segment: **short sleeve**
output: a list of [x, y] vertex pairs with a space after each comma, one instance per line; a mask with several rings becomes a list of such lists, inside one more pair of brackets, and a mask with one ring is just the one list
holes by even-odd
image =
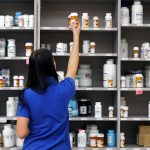
[[70, 98], [74, 96], [75, 96], [75, 90], [76, 92], [75, 87], [75, 82], [72, 78], [68, 77], [66, 78], [65, 79], [65, 80], [59, 83], [59, 88], [62, 93], [63, 94], [68, 98]]
[[25, 96], [24, 100], [25, 99], [26, 104], [24, 107], [21, 103], [20, 101], [18, 104], [18, 106], [16, 116], [18, 117], [22, 117], [29, 118], [30, 116], [29, 112], [29, 108], [27, 107], [28, 103], [27, 105], [27, 98]]

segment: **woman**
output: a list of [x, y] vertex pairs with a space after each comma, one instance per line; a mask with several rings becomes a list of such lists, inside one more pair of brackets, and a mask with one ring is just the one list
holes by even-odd
[[27, 82], [26, 87], [22, 95], [18, 106], [17, 117], [17, 122], [16, 133], [19, 138], [25, 138], [23, 149], [26, 150], [71, 150], [69, 136], [69, 124], [68, 105], [70, 98], [75, 95], [75, 86], [74, 79], [75, 79], [79, 61], [79, 45], [80, 27], [77, 29], [73, 28], [73, 43], [74, 41], [73, 49], [70, 56], [68, 66], [66, 77], [64, 81], [58, 83], [58, 81], [55, 62], [51, 52], [46, 49], [41, 49], [34, 51], [30, 57], [29, 61], [30, 61], [29, 67], [28, 78]]

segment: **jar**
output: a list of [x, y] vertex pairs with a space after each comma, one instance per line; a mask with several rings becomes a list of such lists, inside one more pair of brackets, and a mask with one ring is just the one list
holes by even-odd
[[27, 28], [29, 27], [29, 15], [25, 14], [24, 16], [23, 14], [24, 22], [24, 27]]
[[94, 55], [96, 47], [96, 43], [95, 42], [91, 42], [90, 45], [90, 53], [93, 53]]
[[70, 27], [71, 19], [71, 15], [72, 14], [68, 15], [68, 27]]
[[78, 101], [79, 112], [79, 116], [87, 116], [91, 115], [91, 104], [90, 100], [86, 99], [80, 99], [82, 100]]
[[14, 76], [13, 79], [14, 80], [13, 83], [14, 83], [14, 87], [19, 87], [19, 77], [18, 76]]
[[86, 30], [89, 26], [89, 18], [88, 13], [83, 13], [82, 16], [82, 26], [83, 30], [85, 28]]
[[121, 106], [120, 109], [120, 115], [123, 119], [124, 115], [124, 106]]
[[79, 68], [78, 72], [79, 80], [79, 86], [82, 87], [92, 87], [93, 83], [92, 82], [92, 70], [90, 66], [91, 65], [80, 65]]
[[96, 148], [97, 146], [97, 142], [96, 144], [97, 140], [97, 134], [93, 133], [90, 133], [89, 136], [89, 140], [90, 138], [89, 144], [91, 148]]
[[5, 25], [5, 19], [4, 15], [0, 15], [0, 27], [4, 27]]
[[7, 52], [7, 56], [10, 57], [16, 57], [16, 48], [15, 39], [8, 39], [8, 43]]
[[108, 130], [107, 137], [107, 146], [110, 147], [115, 147], [116, 143], [116, 139], [115, 135], [114, 130]]
[[75, 25], [75, 28], [78, 28], [79, 22], [78, 17], [78, 13], [74, 12], [75, 13], [71, 13], [71, 17], [70, 26], [68, 27], [73, 28]]
[[112, 28], [112, 17], [111, 13], [106, 13], [105, 20], [105, 28]]
[[138, 47], [135, 47], [133, 48], [134, 58], [139, 58], [139, 48]]
[[123, 148], [125, 147], [125, 134], [124, 133], [120, 133], [120, 147]]
[[24, 16], [22, 15], [18, 17], [18, 25], [19, 27], [23, 27], [24, 25]]
[[124, 106], [124, 117], [127, 118], [128, 116], [128, 107], [126, 106]]
[[72, 52], [73, 46], [73, 42], [70, 42], [69, 46], [70, 44], [70, 54]]
[[24, 76], [19, 76], [19, 87], [23, 87], [24, 85]]
[[121, 88], [125, 88], [126, 86], [126, 77], [125, 76], [121, 76]]
[[4, 80], [2, 76], [0, 76], [0, 87], [4, 87]]
[[104, 134], [100, 133], [102, 134], [97, 134], [97, 148], [103, 148], [104, 146]]
[[113, 106], [109, 106], [108, 111], [109, 109], [109, 118], [113, 118], [114, 116], [114, 107]]
[[93, 19], [93, 28], [99, 28], [99, 20], [98, 16], [94, 16]]
[[15, 26], [18, 26], [19, 24], [19, 15], [20, 17], [22, 13], [20, 12], [16, 12], [15, 15]]
[[136, 88], [142, 88], [143, 86], [143, 75], [141, 74], [136, 74]]
[[30, 57], [31, 54], [33, 49], [33, 44], [31, 43], [26, 43], [25, 46], [26, 53], [26, 57]]
[[34, 26], [34, 15], [29, 15], [29, 28], [33, 28]]
[[88, 40], [84, 40], [83, 43], [83, 53], [89, 53], [90, 51], [90, 41]]
[[9, 148], [15, 146], [15, 137], [14, 130], [12, 129], [10, 124], [6, 125], [8, 124], [4, 125], [3, 134], [4, 147]]

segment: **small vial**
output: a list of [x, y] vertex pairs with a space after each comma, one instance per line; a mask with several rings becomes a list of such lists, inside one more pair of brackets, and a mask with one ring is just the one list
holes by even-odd
[[139, 58], [139, 48], [138, 47], [135, 47], [133, 48], [134, 58]]
[[72, 13], [71, 14], [71, 19], [70, 23], [69, 28], [73, 28], [75, 25], [75, 28], [78, 28], [78, 21], [79, 23], [78, 18], [78, 13], [74, 12]]
[[125, 76], [121, 76], [121, 88], [125, 88], [126, 86], [126, 77]]
[[114, 116], [114, 107], [113, 106], [109, 106], [108, 111], [109, 109], [109, 118], [113, 118]]
[[26, 57], [30, 57], [31, 54], [33, 49], [33, 44], [31, 43], [26, 43], [25, 46], [26, 53]]
[[13, 78], [14, 82], [13, 80], [14, 87], [19, 87], [19, 77], [18, 76], [14, 76]]
[[94, 54], [95, 52], [96, 47], [96, 43], [95, 42], [91, 42], [90, 45], [90, 53]]
[[93, 28], [99, 28], [99, 20], [98, 16], [94, 16], [93, 19]]
[[19, 87], [23, 87], [24, 85], [24, 76], [19, 76]]
[[105, 20], [105, 28], [112, 28], [112, 17], [111, 13], [106, 13]]

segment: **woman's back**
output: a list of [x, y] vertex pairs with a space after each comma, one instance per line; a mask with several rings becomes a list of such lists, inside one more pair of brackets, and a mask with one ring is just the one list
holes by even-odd
[[69, 116], [68, 115], [68, 104], [70, 99], [75, 93], [75, 89], [74, 80], [68, 77], [63, 81], [59, 83], [53, 78], [49, 76], [48, 81], [50, 86], [47, 89], [44, 93], [35, 92], [34, 90], [30, 89], [26, 89], [25, 92], [24, 96], [28, 110], [20, 105], [19, 106], [17, 116], [27, 117], [30, 119], [29, 130], [30, 128], [30, 133], [26, 139], [25, 138], [24, 149], [35, 150], [59, 150], [61, 149], [66, 150], [70, 150], [69, 134], [68, 125]]

